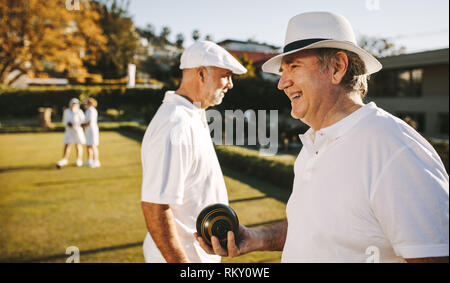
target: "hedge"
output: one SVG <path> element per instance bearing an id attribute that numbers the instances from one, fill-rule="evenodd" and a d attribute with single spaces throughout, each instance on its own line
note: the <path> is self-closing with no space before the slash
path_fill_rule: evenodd
<path id="1" fill-rule="evenodd" d="M 95 97 L 99 102 L 98 109 L 99 113 L 104 114 L 109 108 L 124 110 L 124 112 L 134 118 L 139 117 L 149 121 L 161 103 L 163 98 L 164 90 L 158 90 L 146 88 L 142 89 L 128 89 L 124 87 L 78 87 L 80 88 L 56 89 L 27 89 L 11 90 L 0 94 L 0 117 L 5 118 L 26 118 L 35 117 L 38 113 L 38 108 L 43 107 L 48 107 L 53 108 L 53 120 L 57 120 L 61 118 L 62 110 L 67 107 L 71 98 L 85 99 L 88 97 Z"/>
<path id="2" fill-rule="evenodd" d="M 166 89 L 136 88 L 127 88 L 124 86 L 73 86 L 69 87 L 32 87 L 24 89 L 0 89 L 0 117 L 5 118 L 29 118 L 37 115 L 39 107 L 50 107 L 54 109 L 54 116 L 61 118 L 62 109 L 67 106 L 71 98 L 75 97 L 81 99 L 92 97 L 96 98 L 99 102 L 98 107 L 100 114 L 105 113 L 107 109 L 112 109 L 123 110 L 125 116 L 143 118 L 147 121 L 160 105 L 162 101 Z M 224 99 L 222 104 L 215 107 L 219 111 L 240 109 L 244 110 L 253 109 L 253 110 L 260 109 L 270 110 L 272 109 L 285 110 L 290 106 L 288 98 L 279 91 L 276 87 L 276 83 L 266 81 L 254 78 L 248 78 L 246 79 L 236 79 L 233 88 L 228 93 Z"/>
<path id="3" fill-rule="evenodd" d="M 238 171 L 264 180 L 287 190 L 292 190 L 294 175 L 293 165 L 295 161 L 285 160 L 278 156 L 272 156 L 272 157 L 260 155 L 257 151 L 235 146 L 216 146 L 216 151 L 220 164 L 229 167 Z"/>

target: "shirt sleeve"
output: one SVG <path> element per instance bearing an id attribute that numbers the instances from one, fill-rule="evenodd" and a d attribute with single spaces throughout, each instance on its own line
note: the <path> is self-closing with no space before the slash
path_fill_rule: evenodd
<path id="1" fill-rule="evenodd" d="M 185 182 L 192 163 L 192 156 L 191 137 L 189 128 L 181 125 L 176 125 L 172 127 L 170 126 L 163 127 L 157 135 L 145 137 L 142 146 L 143 181 L 142 184 L 142 201 L 163 204 L 182 204 L 185 190 Z"/>
<path id="2" fill-rule="evenodd" d="M 69 118 L 68 115 L 66 108 L 63 112 L 62 124 L 63 123 L 66 127 L 68 123 L 69 122 L 68 119 Z"/>
<path id="3" fill-rule="evenodd" d="M 392 243 L 396 255 L 405 258 L 419 258 L 445 256 L 449 256 L 449 177 L 435 150 L 431 151 L 418 145 L 402 147 L 394 154 L 385 166 L 378 179 L 371 197 L 371 203 L 374 213 L 386 235 Z"/>

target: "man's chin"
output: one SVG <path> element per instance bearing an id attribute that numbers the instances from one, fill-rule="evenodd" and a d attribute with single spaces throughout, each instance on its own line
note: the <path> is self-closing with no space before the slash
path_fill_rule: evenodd
<path id="1" fill-rule="evenodd" d="M 221 104 L 223 99 L 223 96 L 219 98 L 215 100 L 214 100 L 213 104 L 210 106 L 213 106 Z"/>
<path id="2" fill-rule="evenodd" d="M 293 117 L 295 119 L 302 120 L 300 121 L 304 122 L 302 118 L 304 118 L 302 114 L 301 116 L 300 113 L 297 113 L 293 111 L 291 111 L 291 117 Z"/>

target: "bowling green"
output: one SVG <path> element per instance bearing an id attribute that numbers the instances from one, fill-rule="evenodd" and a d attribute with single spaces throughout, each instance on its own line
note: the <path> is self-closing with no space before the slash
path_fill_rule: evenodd
<path id="1" fill-rule="evenodd" d="M 60 170 L 55 169 L 55 162 L 61 158 L 63 133 L 40 133 L 0 134 L 0 262 L 65 262 L 70 255 L 66 255 L 66 248 L 77 247 L 80 253 L 80 262 L 143 262 L 142 242 L 146 233 L 146 229 L 140 206 L 141 167 L 140 160 L 140 138 L 123 132 L 107 131 L 100 133 L 100 157 L 102 164 L 101 168 L 75 167 L 75 151 L 71 152 L 70 165 Z M 231 204 L 236 211 L 242 224 L 252 227 L 257 227 L 285 219 L 285 205 L 290 192 L 222 166 Z M 281 252 L 256 252 L 232 259 L 223 258 L 223 262 L 280 262 Z"/>

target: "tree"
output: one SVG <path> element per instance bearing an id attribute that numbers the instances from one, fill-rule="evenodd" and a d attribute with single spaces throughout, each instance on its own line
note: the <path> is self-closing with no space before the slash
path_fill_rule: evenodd
<path id="1" fill-rule="evenodd" d="M 94 62 L 104 48 L 107 40 L 99 24 L 99 14 L 94 9 L 67 10 L 64 2 L 57 0 L 48 0 L 44 1 L 34 0 L 1 0 L 0 5 L 0 83 L 11 84 L 23 74 L 42 71 L 45 63 L 51 62 L 57 72 L 64 72 L 69 76 L 83 77 L 87 75 L 86 69 L 83 65 L 83 61 Z"/>
<path id="2" fill-rule="evenodd" d="M 255 69 L 253 65 L 253 61 L 249 59 L 247 53 L 243 53 L 242 55 L 238 56 L 237 60 L 247 69 L 247 73 L 244 74 L 239 77 L 246 78 L 250 78 L 255 77 Z"/>
<path id="3" fill-rule="evenodd" d="M 195 42 L 196 41 L 200 38 L 200 34 L 199 30 L 195 29 L 192 33 L 192 38 Z"/>
<path id="4" fill-rule="evenodd" d="M 136 28 L 137 33 L 142 37 L 148 40 L 148 42 L 154 42 L 156 37 L 153 25 L 149 24 L 147 24 L 145 28 Z"/>
<path id="5" fill-rule="evenodd" d="M 100 24 L 104 31 L 108 39 L 107 48 L 103 51 L 95 64 L 88 64 L 90 72 L 102 74 L 103 78 L 116 79 L 126 76 L 128 64 L 133 63 L 134 57 L 139 44 L 139 36 L 132 20 L 127 11 L 128 7 L 128 2 L 113 0 L 106 0 L 102 1 L 98 1 L 96 7 L 100 15 Z"/>
<path id="6" fill-rule="evenodd" d="M 182 33 L 178 33 L 176 36 L 176 39 L 175 44 L 178 48 L 182 48 L 183 47 L 184 39 L 184 35 Z"/>
<path id="7" fill-rule="evenodd" d="M 359 40 L 359 46 L 378 58 L 389 56 L 393 56 L 403 54 L 407 49 L 403 46 L 397 47 L 394 43 L 385 38 L 380 38 L 365 36 L 361 36 Z"/>
<path id="8" fill-rule="evenodd" d="M 169 27 L 165 26 L 164 26 L 161 31 L 160 36 L 160 40 L 163 45 L 167 44 L 168 42 L 168 36 L 170 35 L 171 31 Z"/>

